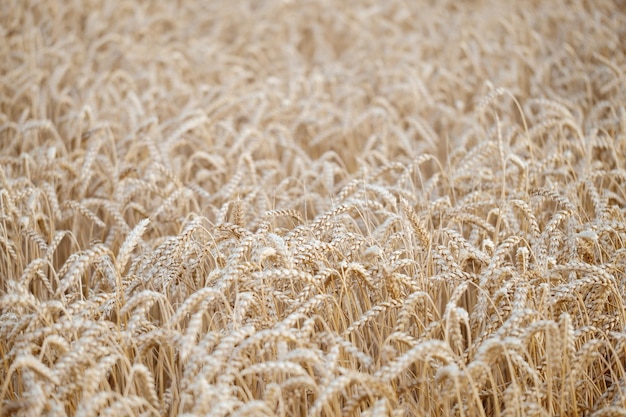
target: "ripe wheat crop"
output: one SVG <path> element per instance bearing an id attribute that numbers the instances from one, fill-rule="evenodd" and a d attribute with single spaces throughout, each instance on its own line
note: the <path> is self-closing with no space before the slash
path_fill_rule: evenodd
<path id="1" fill-rule="evenodd" d="M 228 0 L 205 1 L 3 0 L 0 7 L 0 416 L 435 416 L 626 416 L 626 4 L 622 1 L 433 1 Z"/>

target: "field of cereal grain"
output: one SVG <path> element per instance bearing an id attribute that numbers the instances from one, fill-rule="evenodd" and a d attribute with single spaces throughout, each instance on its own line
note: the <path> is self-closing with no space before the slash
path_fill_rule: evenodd
<path id="1" fill-rule="evenodd" d="M 369 0 L 217 0 L 207 1 L 3 0 L 0 9 L 0 416 L 436 416 L 594 416 L 626 416 L 626 5 L 625 1 Z"/>

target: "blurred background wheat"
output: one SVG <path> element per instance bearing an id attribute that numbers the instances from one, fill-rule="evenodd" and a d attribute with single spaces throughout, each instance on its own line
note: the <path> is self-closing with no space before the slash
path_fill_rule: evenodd
<path id="1" fill-rule="evenodd" d="M 205 1 L 4 0 L 0 10 L 0 414 L 32 416 L 160 415 L 261 416 L 626 416 L 626 219 L 626 3 L 617 1 L 516 2 L 494 1 Z"/>

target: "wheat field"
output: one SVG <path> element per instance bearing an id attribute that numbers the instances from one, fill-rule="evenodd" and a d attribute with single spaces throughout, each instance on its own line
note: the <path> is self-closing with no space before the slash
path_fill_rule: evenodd
<path id="1" fill-rule="evenodd" d="M 626 4 L 622 1 L 573 1 L 249 0 L 207 1 L 3 0 L 0 4 L 0 410 L 2 416 L 475 416 L 626 416 Z"/>

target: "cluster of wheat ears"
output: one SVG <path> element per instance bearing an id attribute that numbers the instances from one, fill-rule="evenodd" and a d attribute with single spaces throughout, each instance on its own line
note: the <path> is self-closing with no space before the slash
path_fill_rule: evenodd
<path id="1" fill-rule="evenodd" d="M 0 415 L 405 416 L 626 416 L 626 3 L 576 0 L 563 2 L 315 0 L 295 1 L 227 0 L 205 1 L 3 0 L 0 9 Z"/>

